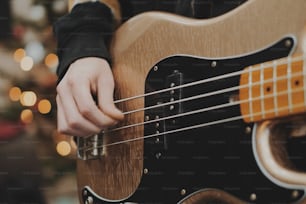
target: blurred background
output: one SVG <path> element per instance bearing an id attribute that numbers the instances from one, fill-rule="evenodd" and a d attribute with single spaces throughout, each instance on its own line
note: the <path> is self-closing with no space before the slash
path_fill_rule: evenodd
<path id="1" fill-rule="evenodd" d="M 78 203 L 75 175 L 75 145 L 71 137 L 56 133 L 56 113 L 55 96 L 56 76 L 55 72 L 58 62 L 55 49 L 56 43 L 53 35 L 52 24 L 67 12 L 67 0 L 0 0 L 0 147 L 0 203 L 15 204 L 15 203 L 66 204 Z"/>

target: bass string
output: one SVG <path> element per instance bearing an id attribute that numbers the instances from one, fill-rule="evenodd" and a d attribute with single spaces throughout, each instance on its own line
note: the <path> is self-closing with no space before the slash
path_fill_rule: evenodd
<path id="1" fill-rule="evenodd" d="M 152 134 L 140 137 L 133 138 L 116 142 L 111 143 L 103 145 L 99 145 L 95 148 L 103 148 L 116 145 L 132 142 L 139 141 L 137 140 L 147 139 L 169 134 L 177 133 L 181 132 L 195 129 L 205 127 L 219 124 L 223 124 L 227 122 L 231 122 L 243 119 L 243 117 L 241 116 L 236 116 L 234 117 L 228 118 L 220 120 L 213 121 L 196 125 L 186 127 L 182 128 L 175 129 L 164 132 Z M 79 148 L 79 150 L 86 151 L 90 151 L 96 149 L 92 147 L 85 147 L 83 148 Z M 301 107 L 305 106 L 303 105 L 305 104 L 300 104 Z M 254 115 L 260 115 L 260 113 L 256 114 Z M 280 112 L 282 110 L 281 108 Z M 246 115 L 249 116 L 251 115 Z"/>
<path id="2" fill-rule="evenodd" d="M 249 103 L 250 101 L 254 101 L 271 98 L 276 96 L 274 94 L 270 94 L 264 97 L 263 99 L 261 96 L 255 97 L 251 99 L 240 100 L 234 101 L 227 103 L 222 104 L 208 107 L 197 110 L 191 111 L 186 112 L 172 115 L 160 118 L 147 121 L 139 123 L 130 124 L 114 128 L 107 131 L 109 133 L 117 131 L 142 125 L 146 125 L 152 123 L 159 122 L 164 120 L 175 119 L 179 117 L 181 117 L 195 114 L 200 113 L 206 112 L 214 110 L 218 110 L 218 109 L 231 107 L 237 105 L 239 105 L 243 103 Z M 283 96 L 288 94 L 288 91 L 285 90 L 285 91 L 278 92 L 280 93 L 275 97 L 279 96 Z M 297 93 L 304 90 L 303 88 L 298 88 L 291 92 L 292 93 Z M 270 112 L 272 113 L 275 109 L 271 109 Z M 303 105 L 305 105 L 304 102 Z M 297 105 L 300 106 L 300 104 Z"/>
<path id="3" fill-rule="evenodd" d="M 146 139 L 156 137 L 163 135 L 177 133 L 198 128 L 205 127 L 213 125 L 222 124 L 227 122 L 231 122 L 244 119 L 242 118 L 244 117 L 240 115 L 234 117 L 221 119 L 200 124 L 166 131 L 166 132 L 157 133 L 134 138 L 120 141 L 107 144 L 98 146 L 95 148 L 104 148 L 110 146 L 122 144 L 130 142 L 137 141 L 142 139 Z M 224 104 L 212 107 L 204 108 L 206 109 L 201 109 L 180 114 L 169 116 L 166 117 L 140 123 L 129 125 L 131 126 L 127 126 L 124 128 L 129 128 L 156 122 L 164 120 L 173 119 L 175 118 L 193 114 L 204 112 L 210 110 L 214 109 L 213 108 L 217 109 L 222 107 L 223 108 L 233 106 L 242 103 L 241 101 L 239 101 L 229 104 Z M 245 117 L 249 117 L 251 116 L 255 117 L 261 115 L 261 111 L 257 113 L 245 115 Z M 92 147 L 82 147 L 84 148 L 79 148 L 79 150 L 89 151 L 95 149 Z M 112 129 L 108 131 L 105 131 L 105 133 L 110 133 L 114 131 L 118 131 L 123 129 L 121 126 L 121 129 L 117 128 L 118 129 Z M 304 107 L 306 103 L 300 103 L 296 105 L 296 108 Z M 284 108 L 279 108 L 278 111 L 288 110 L 287 109 L 286 107 L 282 107 Z M 268 113 L 266 114 L 273 113 L 274 109 L 269 110 L 265 112 Z M 285 90 L 283 94 L 287 94 Z M 260 99 L 260 97 L 257 98 Z"/>
<path id="4" fill-rule="evenodd" d="M 286 74 L 285 76 L 279 77 L 276 80 L 272 78 L 271 79 L 255 82 L 254 82 L 250 85 L 251 84 L 246 84 L 227 88 L 220 90 L 215 91 L 197 95 L 195 96 L 188 97 L 181 99 L 158 104 L 137 109 L 124 112 L 122 113 L 125 115 L 131 114 L 142 111 L 145 111 L 166 106 L 175 104 L 194 100 L 199 99 L 203 99 L 208 97 L 227 93 L 245 88 L 250 88 L 250 86 L 262 85 L 262 84 L 271 82 L 274 83 L 287 79 L 289 78 Z M 250 99 L 247 100 L 249 101 L 242 101 L 245 102 L 251 102 L 255 100 L 264 99 L 276 96 L 278 95 L 270 94 L 268 94 L 264 96 L 265 98 L 258 97 L 254 97 Z M 305 76 L 306 73 L 302 72 L 297 72 L 293 74 L 291 74 L 290 78 Z M 287 94 L 291 91 L 286 91 L 288 92 L 279 92 L 282 94 Z"/>

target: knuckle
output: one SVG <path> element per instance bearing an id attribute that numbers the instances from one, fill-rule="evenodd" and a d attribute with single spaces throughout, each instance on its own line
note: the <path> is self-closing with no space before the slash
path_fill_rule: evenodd
<path id="1" fill-rule="evenodd" d="M 93 110 L 91 110 L 93 109 L 87 106 L 82 106 L 84 107 L 80 107 L 80 110 L 79 108 L 80 113 L 82 116 L 87 118 L 88 117 L 91 115 Z"/>
<path id="2" fill-rule="evenodd" d="M 57 93 L 61 93 L 63 88 L 63 83 L 62 85 L 61 83 L 56 86 L 56 91 Z"/>
<path id="3" fill-rule="evenodd" d="M 77 80 L 72 79 L 74 78 L 68 77 L 66 81 L 68 87 L 74 87 L 78 86 Z"/>
<path id="4" fill-rule="evenodd" d="M 62 134 L 67 134 L 68 136 L 71 132 L 71 130 L 66 127 L 63 127 L 61 126 L 57 128 L 57 131 Z"/>
<path id="5" fill-rule="evenodd" d="M 67 129 L 70 130 L 79 128 L 81 125 L 78 121 L 79 120 L 73 119 L 69 119 L 67 122 L 67 127 L 68 125 Z"/>

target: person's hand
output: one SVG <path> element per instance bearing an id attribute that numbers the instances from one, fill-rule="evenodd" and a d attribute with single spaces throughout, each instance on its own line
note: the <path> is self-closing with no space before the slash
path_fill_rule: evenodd
<path id="1" fill-rule="evenodd" d="M 85 57 L 77 60 L 71 64 L 67 72 L 57 87 L 57 95 L 56 99 L 57 103 L 57 127 L 59 132 L 62 133 L 74 136 L 88 136 L 99 132 L 107 127 L 115 125 L 118 121 L 123 119 L 123 113 L 116 108 L 113 101 L 114 81 L 111 69 L 107 61 L 101 58 L 89 57 Z M 96 99 L 95 102 L 93 95 Z"/>

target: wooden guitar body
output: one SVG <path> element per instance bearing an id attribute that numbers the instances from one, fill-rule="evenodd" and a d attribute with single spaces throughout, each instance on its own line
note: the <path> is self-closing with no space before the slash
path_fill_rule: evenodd
<path id="1" fill-rule="evenodd" d="M 77 160 L 78 187 L 81 203 L 237 203 L 286 203 L 303 202 L 306 183 L 297 183 L 290 181 L 273 182 L 281 177 L 270 172 L 267 162 L 262 160 L 264 150 L 258 149 L 254 152 L 253 144 L 256 140 L 256 130 L 260 129 L 262 123 L 245 122 L 241 116 L 241 110 L 238 102 L 240 77 L 237 73 L 249 66 L 285 57 L 289 55 L 303 53 L 305 41 L 306 0 L 250 0 L 237 8 L 221 16 L 207 20 L 196 20 L 165 13 L 153 12 L 144 13 L 131 19 L 121 26 L 114 35 L 111 52 L 113 59 L 113 70 L 115 77 L 117 106 L 125 113 L 125 120 L 116 127 L 105 132 L 90 141 L 80 142 L 79 153 L 82 158 Z M 301 179 L 306 176 L 301 172 Z"/>

